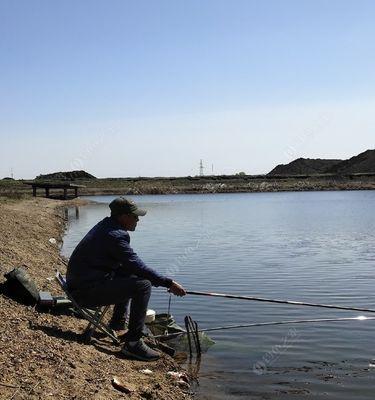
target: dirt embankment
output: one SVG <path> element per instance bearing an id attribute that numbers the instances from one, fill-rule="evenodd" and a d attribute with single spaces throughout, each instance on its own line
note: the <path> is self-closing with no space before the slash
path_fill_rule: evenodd
<path id="1" fill-rule="evenodd" d="M 80 335 L 86 325 L 85 321 L 69 316 L 59 316 L 37 312 L 34 307 L 27 307 L 12 300 L 0 292 L 0 399 L 121 399 L 125 398 L 138 399 L 186 399 L 190 397 L 166 377 L 166 372 L 177 368 L 174 360 L 166 356 L 154 363 L 148 363 L 126 360 L 119 353 L 120 348 L 102 340 L 90 345 L 82 345 Z M 52 277 L 56 268 L 65 271 L 59 252 L 59 246 L 65 225 L 62 211 L 59 207 L 67 203 L 41 198 L 23 201 L 0 201 L 0 283 L 4 281 L 3 274 L 18 266 L 24 266 L 35 281 L 39 290 L 47 290 L 54 294 L 60 293 Z M 117 376 L 137 389 L 132 394 L 126 395 L 113 388 L 111 381 L 113 376 Z M 154 372 L 150 375 L 145 375 L 139 371 L 147 367 Z M 56 239 L 56 243 L 48 241 L 52 238 Z"/>
<path id="2" fill-rule="evenodd" d="M 86 186 L 79 189 L 79 195 L 131 195 L 154 194 L 190 194 L 213 193 L 238 193 L 261 192 L 296 191 L 319 191 L 342 190 L 375 190 L 375 173 L 370 174 L 332 175 L 306 175 L 286 176 L 282 175 L 252 176 L 215 176 L 172 178 L 114 178 L 90 180 L 77 180 L 72 183 Z M 25 185 L 20 181 L 11 182 L 0 180 L 0 196 L 19 199 L 30 197 L 32 192 L 29 186 Z M 51 196 L 61 196 L 62 190 L 50 190 Z M 44 196 L 44 190 L 38 189 L 38 196 Z"/>

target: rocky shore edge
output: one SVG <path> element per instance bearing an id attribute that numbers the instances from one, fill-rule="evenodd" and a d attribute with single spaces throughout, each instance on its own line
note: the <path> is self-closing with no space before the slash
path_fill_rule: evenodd
<path id="1" fill-rule="evenodd" d="M 40 312 L 34 307 L 23 305 L 7 297 L 0 291 L 0 398 L 19 399 L 124 399 L 190 399 L 192 395 L 178 386 L 167 372 L 178 371 L 179 367 L 173 359 L 166 355 L 156 362 L 148 363 L 133 361 L 122 358 L 117 347 L 103 340 L 97 341 L 92 345 L 83 345 L 80 335 L 87 323 L 70 315 L 55 315 Z M 16 267 L 23 266 L 35 282 L 39 290 L 49 291 L 54 294 L 60 293 L 53 277 L 56 268 L 64 272 L 65 268 L 60 252 L 62 240 L 66 225 L 63 211 L 65 207 L 84 204 L 82 200 L 77 199 L 69 202 L 42 198 L 23 200 L 0 199 L 0 285 L 5 281 L 4 274 Z M 112 383 L 115 376 L 133 389 L 128 395 L 117 390 Z M 145 374 L 144 369 L 149 369 L 152 373 Z"/>

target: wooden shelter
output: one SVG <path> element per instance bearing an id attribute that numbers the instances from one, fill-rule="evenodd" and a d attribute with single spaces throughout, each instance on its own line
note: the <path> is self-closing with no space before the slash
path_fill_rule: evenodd
<path id="1" fill-rule="evenodd" d="M 74 197 L 78 197 L 78 190 L 79 188 L 83 188 L 86 186 L 82 185 L 78 185 L 70 183 L 61 183 L 41 182 L 25 182 L 25 184 L 32 186 L 33 194 L 35 198 L 37 194 L 37 189 L 44 189 L 45 191 L 45 197 L 49 198 L 50 196 L 50 190 L 57 189 L 61 189 L 63 190 L 63 194 L 62 198 L 67 200 L 68 196 L 68 191 L 69 189 L 74 190 Z"/>

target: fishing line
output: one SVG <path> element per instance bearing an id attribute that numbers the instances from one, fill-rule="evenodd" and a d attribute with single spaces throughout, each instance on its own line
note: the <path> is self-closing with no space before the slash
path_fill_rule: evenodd
<path id="1" fill-rule="evenodd" d="M 167 314 L 169 317 L 170 313 L 171 305 L 171 300 L 172 296 L 170 292 L 169 296 L 168 305 L 168 309 Z"/>
<path id="2" fill-rule="evenodd" d="M 329 318 L 312 319 L 300 320 L 288 320 L 280 321 L 264 322 L 244 324 L 232 325 L 201 329 L 198 330 L 198 332 L 209 332 L 223 330 L 251 327 L 269 326 L 280 325 L 292 324 L 309 323 L 336 322 L 349 321 L 358 321 L 375 320 L 375 317 L 358 316 L 358 317 Z M 154 337 L 156 338 L 162 338 L 175 337 L 186 334 L 186 332 L 180 332 L 164 335 L 160 335 Z"/>

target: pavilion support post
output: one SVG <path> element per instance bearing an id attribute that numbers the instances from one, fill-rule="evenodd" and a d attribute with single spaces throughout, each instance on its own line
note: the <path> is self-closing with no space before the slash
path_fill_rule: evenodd
<path id="1" fill-rule="evenodd" d="M 72 193 L 68 192 L 68 190 L 74 190 L 74 198 L 78 197 L 78 191 L 80 187 L 85 187 L 85 186 L 68 183 L 62 182 L 64 183 L 58 182 L 54 183 L 48 182 L 42 183 L 44 182 L 24 182 L 32 187 L 32 193 L 33 197 L 37 197 L 37 189 L 41 189 L 41 190 L 45 191 L 45 197 L 48 198 L 53 197 L 55 189 L 63 190 L 63 194 L 58 197 L 66 200 L 73 197 Z"/>

